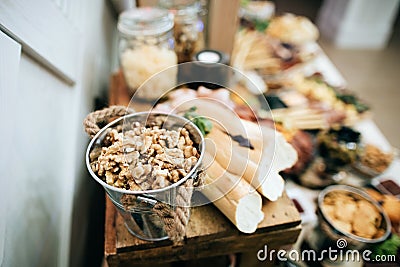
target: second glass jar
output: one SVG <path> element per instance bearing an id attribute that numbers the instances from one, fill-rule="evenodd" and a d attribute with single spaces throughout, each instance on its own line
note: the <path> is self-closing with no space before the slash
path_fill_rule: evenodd
<path id="1" fill-rule="evenodd" d="M 175 23 L 174 28 L 175 50 L 178 57 L 178 63 L 181 63 L 191 61 L 196 53 L 203 49 L 205 45 L 204 36 L 204 24 L 200 17 L 200 13 L 204 11 L 199 1 L 193 0 L 159 0 L 159 7 L 169 10 L 170 13 L 174 15 L 174 19 Z"/>

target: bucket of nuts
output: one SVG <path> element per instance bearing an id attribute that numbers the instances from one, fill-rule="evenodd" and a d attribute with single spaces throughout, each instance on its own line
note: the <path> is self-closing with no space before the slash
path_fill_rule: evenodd
<path id="1" fill-rule="evenodd" d="M 92 177 L 103 186 L 107 194 L 123 218 L 127 229 L 134 235 L 142 239 L 152 241 L 164 240 L 168 238 L 177 243 L 184 238 L 186 226 L 189 218 L 191 198 L 194 187 L 198 185 L 204 148 L 204 139 L 199 129 L 190 121 L 180 116 L 162 113 L 144 112 L 125 114 L 126 108 L 115 106 L 89 114 L 84 123 L 86 132 L 93 137 L 87 149 L 86 156 L 86 165 Z M 100 129 L 99 123 L 106 122 L 113 117 L 119 117 Z"/>

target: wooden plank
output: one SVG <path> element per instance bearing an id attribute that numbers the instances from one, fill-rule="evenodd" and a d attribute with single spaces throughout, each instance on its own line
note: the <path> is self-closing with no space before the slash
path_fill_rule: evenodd
<path id="1" fill-rule="evenodd" d="M 223 237 L 236 232 L 236 230 L 231 223 L 216 207 L 210 204 L 204 206 L 193 208 L 191 210 L 191 217 L 188 224 L 186 234 L 187 242 L 195 242 L 203 240 Z"/>
<path id="2" fill-rule="evenodd" d="M 115 102 L 111 104 L 116 105 L 121 105 L 128 106 L 130 102 L 131 98 L 130 93 L 124 79 L 122 71 L 119 71 L 113 75 L 113 78 L 115 86 Z"/>
<path id="3" fill-rule="evenodd" d="M 237 31 L 238 21 L 239 0 L 210 0 L 209 29 L 209 48 L 213 49 L 220 50 L 230 55 L 232 51 L 234 38 L 236 31 Z"/>
<path id="4" fill-rule="evenodd" d="M 158 4 L 158 0 L 137 0 L 137 5 L 138 7 L 153 6 L 157 6 Z"/>
<path id="5" fill-rule="evenodd" d="M 211 204 L 191 209 L 191 215 L 187 229 L 187 242 L 196 242 L 200 240 L 208 240 L 220 237 L 225 237 L 230 234 L 236 234 L 237 230 L 231 224 L 220 211 Z M 117 233 L 117 242 L 116 244 L 118 252 L 126 250 L 126 249 L 135 248 L 135 250 L 151 248 L 155 246 L 168 246 L 172 244 L 169 240 L 160 241 L 156 243 L 142 240 L 130 234 L 124 225 L 123 218 L 119 215 L 116 219 Z"/>
<path id="6" fill-rule="evenodd" d="M 136 263 L 144 264 L 179 261 L 194 259 L 247 251 L 254 249 L 254 245 L 261 245 L 266 244 L 270 247 L 279 247 L 283 245 L 295 243 L 301 230 L 300 226 L 282 230 L 274 231 L 267 234 L 262 233 L 249 235 L 245 234 L 239 234 L 239 236 L 230 236 L 223 238 L 214 240 L 190 243 L 188 243 L 183 246 L 160 246 L 143 250 L 134 250 L 116 254 L 110 257 L 110 261 L 116 266 L 127 266 Z"/>
<path id="7" fill-rule="evenodd" d="M 116 231 L 116 218 L 117 212 L 113 204 L 107 195 L 106 197 L 105 228 L 105 238 L 104 251 L 106 258 L 110 255 L 115 255 L 117 251 L 116 246 L 116 236 L 117 238 Z"/>
<path id="8" fill-rule="evenodd" d="M 265 228 L 271 229 L 269 228 L 279 229 L 280 226 L 285 227 L 288 225 L 298 225 L 301 220 L 300 216 L 296 208 L 285 192 L 283 196 L 274 202 L 267 201 L 266 199 L 263 199 L 263 205 L 262 210 L 264 214 L 264 218 L 262 222 L 258 225 L 258 229 L 261 230 Z"/>
<path id="9" fill-rule="evenodd" d="M 117 103 L 118 103 L 117 98 L 116 90 L 115 89 L 113 90 L 109 90 L 109 98 L 108 100 L 109 106 L 114 105 Z M 110 88 L 117 88 L 119 87 L 118 82 L 119 81 L 118 77 L 114 74 L 113 73 L 110 77 L 110 85 L 109 83 Z"/>
<path id="10" fill-rule="evenodd" d="M 191 214 L 186 235 L 187 237 L 186 244 L 202 241 L 209 241 L 230 236 L 239 236 L 240 232 L 236 228 L 214 205 L 211 204 L 191 209 Z M 279 230 L 296 226 L 300 224 L 301 220 L 297 211 L 290 199 L 285 195 L 275 202 L 263 201 L 264 220 L 260 224 L 256 233 L 264 233 L 276 230 Z M 126 228 L 122 216 L 117 216 L 116 221 L 117 237 L 116 246 L 118 252 L 125 251 L 132 249 L 138 250 L 151 248 L 155 246 L 168 246 L 172 244 L 169 240 L 161 241 L 156 243 L 142 240 L 130 234 Z"/>
<path id="11" fill-rule="evenodd" d="M 124 79 L 122 71 L 119 71 L 111 75 L 110 80 L 110 85 L 113 90 L 110 90 L 109 99 L 109 105 L 121 105 L 128 106 L 128 105 L 136 111 L 148 111 L 150 108 L 149 104 L 145 102 L 131 101 L 132 95 L 133 95 L 129 90 Z"/>

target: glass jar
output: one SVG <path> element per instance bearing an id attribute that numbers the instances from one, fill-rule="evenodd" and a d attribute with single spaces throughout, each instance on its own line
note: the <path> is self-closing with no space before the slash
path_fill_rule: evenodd
<path id="1" fill-rule="evenodd" d="M 174 28 L 175 50 L 177 54 L 179 63 L 187 62 L 192 60 L 194 55 L 201 50 L 204 49 L 205 44 L 204 37 L 204 24 L 200 17 L 200 13 L 204 11 L 201 6 L 200 2 L 196 0 L 159 0 L 159 6 L 169 10 L 174 16 L 175 25 Z"/>
<path id="2" fill-rule="evenodd" d="M 146 7 L 131 9 L 124 12 L 119 16 L 118 29 L 120 37 L 119 42 L 119 58 L 121 67 L 127 84 L 132 93 L 135 93 L 135 97 L 142 99 L 152 100 L 160 98 L 166 92 L 170 89 L 176 87 L 177 72 L 177 68 L 168 68 L 177 64 L 177 57 L 174 48 L 174 41 L 172 33 L 174 22 L 173 15 L 164 9 Z M 158 72 L 156 76 L 149 80 L 147 79 Z M 162 71 L 166 69 L 169 71 Z"/>

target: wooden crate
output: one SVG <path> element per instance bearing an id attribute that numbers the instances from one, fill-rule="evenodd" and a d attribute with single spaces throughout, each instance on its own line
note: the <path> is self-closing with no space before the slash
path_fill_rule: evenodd
<path id="1" fill-rule="evenodd" d="M 234 225 L 212 204 L 199 207 L 192 208 L 184 245 L 180 246 L 173 246 L 170 240 L 155 242 L 144 241 L 130 234 L 124 224 L 123 219 L 118 213 L 112 203 L 107 196 L 106 205 L 105 238 L 105 262 L 110 266 L 128 266 L 171 262 L 189 260 L 248 251 L 254 251 L 254 249 L 261 248 L 266 244 L 271 248 L 277 248 L 295 242 L 301 230 L 300 225 L 301 221 L 300 216 L 291 200 L 285 194 L 275 202 L 271 202 L 264 199 L 263 207 L 264 219 L 259 225 L 258 230 L 252 234 L 244 234 L 238 231 Z M 129 105 L 130 97 L 121 73 L 120 71 L 111 77 L 110 100 L 110 105 Z M 145 105 L 135 105 L 135 109 L 140 110 L 146 109 Z"/>

